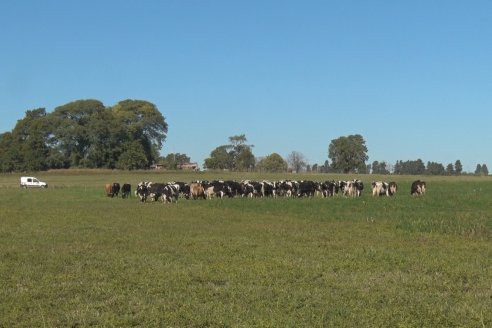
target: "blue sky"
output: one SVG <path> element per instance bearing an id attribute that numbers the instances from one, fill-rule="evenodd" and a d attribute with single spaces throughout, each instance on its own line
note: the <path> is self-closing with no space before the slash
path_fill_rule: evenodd
<path id="1" fill-rule="evenodd" d="M 423 160 L 448 164 L 460 159 L 466 171 L 474 171 L 477 164 L 486 164 L 492 170 L 492 38 L 492 1 L 429 0 L 425 1 L 258 1 L 254 0 L 220 1 L 119 1 L 113 0 L 25 1 L 0 2 L 0 132 L 10 131 L 27 110 L 42 107 L 50 112 L 58 106 L 80 99 L 98 99 L 109 107 L 124 99 L 142 99 L 156 104 L 170 126 L 162 153 L 176 152 L 185 153 L 201 165 L 215 147 L 228 143 L 229 136 L 245 134 L 256 156 L 265 156 L 275 152 L 285 157 L 293 151 L 302 152 L 310 164 L 325 162 L 331 140 L 352 134 L 362 134 L 368 148 L 369 161 Z"/>

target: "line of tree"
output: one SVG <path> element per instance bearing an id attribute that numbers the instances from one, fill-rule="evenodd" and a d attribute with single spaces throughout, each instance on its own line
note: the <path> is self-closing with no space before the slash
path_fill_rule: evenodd
<path id="1" fill-rule="evenodd" d="M 272 172 L 278 172 L 290 170 L 294 172 L 299 172 L 304 170 L 311 171 L 314 169 L 308 164 L 304 155 L 298 151 L 294 151 L 289 154 L 285 161 L 279 154 L 274 153 L 267 156 L 256 161 L 252 151 L 253 145 L 246 145 L 247 137 L 243 134 L 229 137 L 229 144 L 218 146 L 210 153 L 210 157 L 206 158 L 203 165 L 207 169 L 219 170 L 248 171 L 254 170 Z M 325 172 L 362 173 L 367 173 L 367 167 L 365 163 L 368 159 L 365 141 L 361 135 L 348 135 L 332 140 L 329 146 L 328 155 L 332 161 L 330 167 L 327 160 L 323 166 L 315 166 L 316 170 L 319 168 L 325 168 Z"/>
<path id="2" fill-rule="evenodd" d="M 371 164 L 365 164 L 368 159 L 367 150 L 364 138 L 359 134 L 340 137 L 332 140 L 328 148 L 328 155 L 331 165 L 328 160 L 323 164 L 317 164 L 309 165 L 303 154 L 298 151 L 293 151 L 284 160 L 279 154 L 275 153 L 256 160 L 252 152 L 252 145 L 246 145 L 247 140 L 245 134 L 229 137 L 230 144 L 217 147 L 210 153 L 210 157 L 205 159 L 204 168 L 217 170 L 224 169 L 238 171 L 283 172 L 289 171 L 296 172 L 304 171 L 320 173 L 348 173 L 365 174 L 369 173 L 382 175 L 387 174 L 410 175 L 463 175 L 463 167 L 459 159 L 454 164 L 450 163 L 445 167 L 440 163 L 429 161 L 426 166 L 421 159 L 404 161 L 400 160 L 391 165 L 384 161 L 375 161 Z M 488 170 L 486 164 L 478 165 L 475 174 L 480 175 L 488 175 Z"/>
<path id="3" fill-rule="evenodd" d="M 105 107 L 99 100 L 79 100 L 57 107 L 51 114 L 42 108 L 27 111 L 25 117 L 18 122 L 12 131 L 0 134 L 0 172 L 27 171 L 35 171 L 65 168 L 92 168 L 147 169 L 153 164 L 159 163 L 168 169 L 176 169 L 183 164 L 189 163 L 190 157 L 185 154 L 175 153 L 160 158 L 159 153 L 166 138 L 168 127 L 164 117 L 153 103 L 141 100 L 124 100 L 111 107 Z M 328 149 L 328 157 L 331 163 L 309 165 L 301 152 L 293 151 L 285 159 L 276 152 L 262 158 L 256 159 L 252 150 L 254 146 L 247 144 L 247 137 L 242 134 L 229 137 L 229 143 L 216 147 L 204 161 L 204 168 L 216 170 L 274 172 L 294 171 L 292 172 L 309 171 L 328 173 L 355 173 L 428 175 L 462 175 L 462 166 L 459 160 L 445 167 L 440 163 L 428 162 L 426 166 L 421 159 L 414 161 L 397 161 L 393 167 L 384 162 L 375 161 L 367 166 L 368 152 L 364 138 L 359 134 L 344 136 L 331 140 Z M 488 167 L 484 164 L 477 164 L 476 175 L 488 175 Z"/>
<path id="4" fill-rule="evenodd" d="M 42 108 L 27 111 L 25 117 L 18 122 L 12 131 L 0 134 L 0 172 L 25 171 L 34 171 L 65 168 L 101 168 L 142 169 L 147 168 L 158 159 L 160 150 L 166 138 L 168 126 L 164 118 L 155 105 L 149 102 L 140 100 L 124 100 L 111 107 L 106 107 L 99 100 L 79 100 L 57 107 L 53 112 L 48 113 Z"/>

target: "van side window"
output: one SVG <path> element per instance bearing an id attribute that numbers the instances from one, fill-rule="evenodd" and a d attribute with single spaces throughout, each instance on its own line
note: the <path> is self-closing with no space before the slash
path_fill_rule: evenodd
<path id="1" fill-rule="evenodd" d="M 28 182 L 32 182 L 32 179 L 30 178 L 27 179 Z"/>

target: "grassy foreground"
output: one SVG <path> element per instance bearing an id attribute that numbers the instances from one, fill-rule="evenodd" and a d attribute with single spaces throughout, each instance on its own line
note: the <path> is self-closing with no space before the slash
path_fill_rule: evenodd
<path id="1" fill-rule="evenodd" d="M 272 175 L 183 173 L 55 172 L 38 175 L 51 185 L 47 190 L 20 190 L 17 175 L 0 175 L 0 327 L 83 327 L 87 326 L 196 327 L 492 327 L 492 179 L 471 177 L 449 178 L 426 178 L 429 192 L 423 197 L 409 196 L 410 183 L 417 177 L 395 177 L 401 189 L 395 198 L 374 198 L 370 196 L 370 181 L 379 177 L 359 176 L 367 185 L 362 198 L 267 199 L 181 200 L 176 204 L 141 204 L 135 198 L 124 200 L 104 197 L 103 184 L 114 181 L 135 183 L 141 180 L 161 181 L 224 178 L 277 179 Z M 286 177 L 322 180 L 339 177 L 321 175 Z"/>

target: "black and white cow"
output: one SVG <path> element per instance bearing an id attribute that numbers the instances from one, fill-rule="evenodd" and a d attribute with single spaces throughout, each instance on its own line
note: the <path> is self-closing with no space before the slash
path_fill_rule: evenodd
<path id="1" fill-rule="evenodd" d="M 300 181 L 298 187 L 297 192 L 297 196 L 300 197 L 313 197 L 315 193 L 318 188 L 316 183 L 312 181 Z"/>
<path id="2" fill-rule="evenodd" d="M 183 197 L 187 199 L 190 197 L 190 186 L 188 183 L 182 182 L 175 182 L 173 181 L 166 184 L 171 185 L 178 190 L 178 193 L 180 197 Z"/>
<path id="3" fill-rule="evenodd" d="M 364 188 L 363 182 L 361 180 L 355 179 L 354 180 L 346 181 L 342 181 L 341 184 L 341 189 L 343 193 L 343 195 L 351 197 L 360 197 Z"/>
<path id="4" fill-rule="evenodd" d="M 160 198 L 161 198 L 164 191 L 164 187 L 167 185 L 163 183 L 148 183 L 147 186 L 147 196 L 146 198 L 150 199 L 152 201 L 156 201 Z"/>
<path id="5" fill-rule="evenodd" d="M 333 197 L 338 191 L 339 186 L 338 185 L 335 181 L 331 180 L 333 181 L 327 181 L 320 183 L 320 190 L 322 194 L 322 197 L 326 198 L 327 197 Z"/>
<path id="6" fill-rule="evenodd" d="M 135 195 L 139 198 L 141 202 L 146 202 L 148 194 L 148 182 L 140 182 L 137 186 L 136 190 L 135 191 Z"/>
<path id="7" fill-rule="evenodd" d="M 230 189 L 232 196 L 235 197 L 242 196 L 243 192 L 243 189 L 242 184 L 237 181 L 231 180 L 226 180 L 228 181 L 224 181 L 224 182 Z"/>
<path id="8" fill-rule="evenodd" d="M 392 196 L 396 194 L 398 188 L 396 182 L 392 182 L 388 183 L 383 181 L 373 181 L 371 185 L 372 185 L 372 195 L 375 196 L 384 196 L 384 195 L 388 196 Z"/>
<path id="9" fill-rule="evenodd" d="M 168 183 L 163 187 L 162 192 L 160 196 L 161 201 L 165 203 L 169 202 L 172 203 L 177 203 L 179 196 L 179 185 L 174 183 L 172 184 Z"/>
<path id="10" fill-rule="evenodd" d="M 387 193 L 388 196 L 392 196 L 395 195 L 398 189 L 397 183 L 392 181 L 393 182 L 389 182 L 389 187 Z"/>
<path id="11" fill-rule="evenodd" d="M 380 196 L 387 195 L 387 193 L 389 189 L 389 185 L 387 182 L 381 181 L 374 181 L 371 183 L 372 187 L 372 196 Z"/>
<path id="12" fill-rule="evenodd" d="M 425 181 L 417 180 L 413 182 L 411 186 L 411 195 L 421 195 L 425 194 L 426 190 L 426 183 Z"/>
<path id="13" fill-rule="evenodd" d="M 275 197 L 276 195 L 276 188 L 275 183 L 265 180 L 264 179 L 261 183 L 262 187 L 261 192 L 262 190 L 262 196 L 265 197 Z"/>
<path id="14" fill-rule="evenodd" d="M 246 197 L 251 198 L 256 197 L 257 193 L 255 186 L 256 183 L 252 181 L 248 180 L 241 182 L 241 188 L 242 192 L 241 197 Z"/>
<path id="15" fill-rule="evenodd" d="M 213 197 L 223 198 L 224 196 L 233 197 L 232 191 L 230 187 L 223 181 L 219 181 L 215 180 L 215 181 L 208 182 L 206 183 L 202 183 L 203 187 L 204 187 L 205 193 L 208 199 L 215 198 Z"/>

